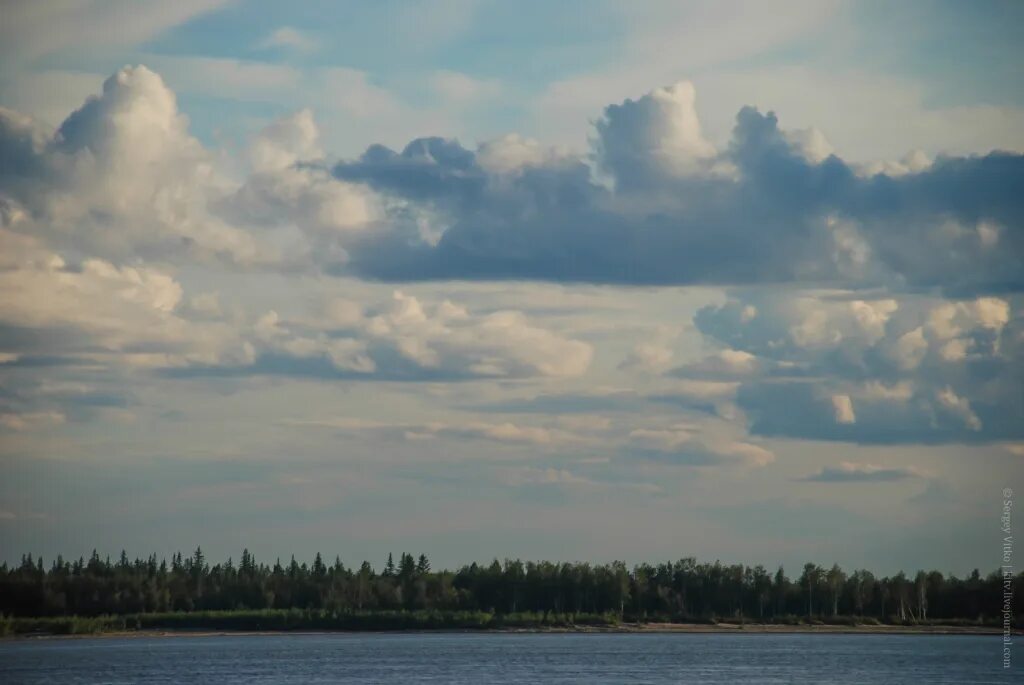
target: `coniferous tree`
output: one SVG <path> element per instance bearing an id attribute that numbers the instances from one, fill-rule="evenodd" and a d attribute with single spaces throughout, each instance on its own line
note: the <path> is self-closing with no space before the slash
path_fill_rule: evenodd
<path id="1" fill-rule="evenodd" d="M 175 552 L 169 562 L 154 555 L 134 560 L 121 553 L 114 564 L 94 553 L 70 563 L 58 555 L 48 566 L 37 555 L 25 554 L 17 565 L 0 564 L 0 616 L 90 616 L 164 612 L 287 609 L 340 613 L 390 611 L 488 612 L 499 616 L 527 612 L 539 621 L 591 615 L 638 621 L 738 620 L 793 621 L 798 614 L 828 621 L 930 622 L 935 621 L 998 622 L 1004 581 L 999 571 L 983 577 L 977 570 L 964 579 L 923 570 L 908 578 L 904 572 L 882 578 L 860 569 L 847 575 L 836 564 L 827 570 L 809 562 L 797 582 L 792 584 L 781 567 L 771 577 L 762 566 L 698 562 L 692 558 L 628 568 L 622 561 L 604 565 L 507 560 L 481 564 L 472 563 L 455 571 L 433 570 L 426 555 L 401 554 L 397 570 L 392 558 L 379 576 L 365 560 L 355 572 L 345 568 L 339 555 L 329 568 L 318 553 L 309 565 L 291 557 L 288 566 L 260 564 L 245 548 L 239 560 L 210 564 L 199 547 L 189 558 Z M 1024 595 L 1024 573 L 1011 579 L 1014 592 Z"/>

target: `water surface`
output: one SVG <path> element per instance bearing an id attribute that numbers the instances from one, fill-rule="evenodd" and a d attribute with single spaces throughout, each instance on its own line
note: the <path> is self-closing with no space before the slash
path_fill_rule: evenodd
<path id="1" fill-rule="evenodd" d="M 522 683 L 526 682 L 598 684 L 625 683 L 831 683 L 892 685 L 928 683 L 973 684 L 1019 682 L 1019 669 L 1002 670 L 1000 636 L 780 634 L 533 634 L 425 633 L 417 634 L 330 634 L 60 639 L 0 642 L 0 684 L 98 683 L 117 684 L 196 683 L 216 685 L 318 683 Z"/>

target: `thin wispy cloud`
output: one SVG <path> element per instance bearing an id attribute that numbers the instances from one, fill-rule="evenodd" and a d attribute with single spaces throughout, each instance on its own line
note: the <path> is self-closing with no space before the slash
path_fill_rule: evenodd
<path id="1" fill-rule="evenodd" d="M 803 480 L 811 482 L 830 483 L 877 483 L 897 481 L 925 477 L 923 473 L 916 468 L 886 467 L 870 464 L 844 462 L 835 467 L 827 466 L 822 468 L 820 472 L 807 476 Z"/>
<path id="2" fill-rule="evenodd" d="M 316 51 L 319 47 L 319 41 L 307 33 L 288 26 L 284 26 L 275 30 L 257 45 L 264 49 L 280 49 L 292 51 L 302 54 Z"/>

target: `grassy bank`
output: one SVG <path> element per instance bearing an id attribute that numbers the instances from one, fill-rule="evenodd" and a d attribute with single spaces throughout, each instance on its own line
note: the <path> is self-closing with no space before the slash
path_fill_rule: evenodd
<path id="1" fill-rule="evenodd" d="M 646 617 L 641 621 L 622 622 L 615 614 L 554 614 L 522 613 L 498 615 L 485 612 L 461 611 L 415 611 L 333 612 L 314 610 L 289 609 L 281 610 L 152 613 L 91 617 L 70 616 L 30 618 L 0 617 L 0 636 L 35 635 L 81 635 L 111 633 L 176 631 L 219 632 L 356 631 L 459 630 L 556 630 L 560 629 L 633 630 L 734 630 L 738 629 L 769 630 L 861 629 L 868 631 L 943 631 L 951 629 L 959 631 L 990 630 L 995 627 L 974 621 L 923 622 L 900 624 L 885 624 L 873 619 L 839 617 L 835 620 L 806 620 L 795 617 L 769 624 L 731 621 L 679 622 L 666 617 Z"/>
<path id="2" fill-rule="evenodd" d="M 391 631 L 414 630 L 467 630 L 533 628 L 562 628 L 576 626 L 615 626 L 619 619 L 612 615 L 572 614 L 540 614 L 526 613 L 499 615 L 484 612 L 462 611 L 415 611 L 333 612 L 313 610 L 290 609 L 284 610 L 179 612 L 173 613 L 148 613 L 112 616 L 86 617 L 75 616 L 31 618 L 0 617 L 0 635 L 50 634 L 69 635 L 135 631 L 304 631 Z"/>

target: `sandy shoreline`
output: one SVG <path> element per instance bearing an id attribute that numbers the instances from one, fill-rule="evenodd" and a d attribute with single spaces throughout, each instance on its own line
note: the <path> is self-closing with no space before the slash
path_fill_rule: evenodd
<path id="1" fill-rule="evenodd" d="M 958 626 L 830 625 L 732 624 L 644 623 L 613 626 L 582 626 L 570 627 L 446 630 L 344 631 L 302 630 L 286 631 L 272 630 L 262 631 L 240 630 L 153 630 L 117 631 L 89 634 L 62 635 L 58 634 L 29 634 L 5 636 L 0 641 L 49 639 L 174 638 L 232 636 L 265 636 L 351 634 L 396 634 L 444 633 L 529 634 L 537 633 L 582 634 L 657 634 L 680 633 L 705 634 L 829 634 L 833 635 L 856 634 L 901 635 L 1003 635 L 999 627 Z M 1024 630 L 1014 629 L 1013 635 L 1024 635 Z"/>

